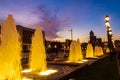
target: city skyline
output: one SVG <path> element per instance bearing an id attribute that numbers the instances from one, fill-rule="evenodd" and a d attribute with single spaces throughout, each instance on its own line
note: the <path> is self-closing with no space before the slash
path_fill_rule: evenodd
<path id="1" fill-rule="evenodd" d="M 75 41 L 78 37 L 81 41 L 87 41 L 89 37 L 89 33 L 92 29 L 95 35 L 95 36 L 100 37 L 104 39 L 106 39 L 106 27 L 104 21 L 104 19 L 107 13 L 110 17 L 110 22 L 113 33 L 114 39 L 120 39 L 120 29 L 119 24 L 120 16 L 120 12 L 119 8 L 120 8 L 119 4 L 120 0 L 116 0 L 116 2 L 112 0 L 106 1 L 102 0 L 98 1 L 100 0 L 93 1 L 95 0 L 88 1 L 90 0 L 53 0 L 28 0 L 20 1 L 16 0 L 12 0 L 10 1 L 1 1 L 0 4 L 0 9 L 2 10 L 0 13 L 0 25 L 6 19 L 8 14 L 12 14 L 15 20 L 17 25 L 22 25 L 22 26 L 31 28 L 35 29 L 35 27 L 39 24 L 46 33 L 46 37 L 48 40 L 57 39 L 61 39 L 63 40 L 67 38 L 71 39 L 71 35 L 69 31 L 68 33 L 67 31 L 72 29 L 73 33 L 73 39 L 75 39 Z"/>

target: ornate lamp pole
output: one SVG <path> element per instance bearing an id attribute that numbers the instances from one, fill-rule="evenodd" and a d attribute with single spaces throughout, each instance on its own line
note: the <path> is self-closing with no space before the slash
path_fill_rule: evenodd
<path id="1" fill-rule="evenodd" d="M 110 50 L 110 52 L 113 52 L 114 48 L 113 43 L 112 37 L 113 39 L 112 34 L 112 30 L 110 26 L 110 20 L 109 22 L 110 19 L 108 15 L 106 15 L 105 18 L 105 23 L 107 30 L 107 35 L 108 43 L 108 47 Z"/>
<path id="2" fill-rule="evenodd" d="M 73 36 L 72 29 L 70 30 L 71 32 L 71 40 L 73 40 Z"/>

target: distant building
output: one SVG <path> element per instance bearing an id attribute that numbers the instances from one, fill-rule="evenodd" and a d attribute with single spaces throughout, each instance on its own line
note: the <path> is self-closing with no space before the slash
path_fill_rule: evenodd
<path id="1" fill-rule="evenodd" d="M 103 38 L 96 38 L 96 45 L 101 46 L 103 46 L 102 39 Z"/>
<path id="2" fill-rule="evenodd" d="M 120 40 L 116 40 L 114 41 L 115 45 L 115 46 L 120 45 Z"/>
<path id="3" fill-rule="evenodd" d="M 91 43 L 93 47 L 94 48 L 96 44 L 96 36 L 94 36 L 94 32 L 92 31 L 90 31 L 89 38 L 90 38 L 89 43 Z"/>
<path id="4" fill-rule="evenodd" d="M 67 39 L 66 38 L 65 43 L 66 48 L 70 48 L 70 45 L 72 41 L 73 40 Z"/>
<path id="5" fill-rule="evenodd" d="M 89 44 L 85 42 L 81 44 L 82 53 L 84 57 L 85 57 L 87 46 Z"/>
<path id="6" fill-rule="evenodd" d="M 115 40 L 114 42 L 116 50 L 119 51 L 120 51 L 120 40 Z"/>
<path id="7" fill-rule="evenodd" d="M 32 37 L 34 33 L 35 29 L 32 29 L 24 27 L 20 25 L 15 26 L 17 27 L 17 31 L 18 31 L 20 38 L 20 42 L 22 43 L 22 47 L 23 51 L 29 51 L 30 49 L 32 38 Z"/>
<path id="8" fill-rule="evenodd" d="M 21 26 L 22 25 L 16 25 L 17 30 L 19 34 L 19 40 L 22 44 L 22 48 L 24 52 L 26 52 L 30 50 L 31 45 L 32 41 L 32 37 L 35 31 L 35 29 L 33 29 Z M 43 30 L 43 38 L 45 41 L 45 32 Z M 0 34 L 1 32 L 1 25 L 0 27 Z M 0 40 L 1 42 L 1 38 Z"/>
<path id="9" fill-rule="evenodd" d="M 99 46 L 103 47 L 102 38 L 98 38 L 95 36 L 93 31 L 90 31 L 89 36 L 90 38 L 89 43 L 91 43 L 93 47 L 94 49 L 96 45 Z"/>

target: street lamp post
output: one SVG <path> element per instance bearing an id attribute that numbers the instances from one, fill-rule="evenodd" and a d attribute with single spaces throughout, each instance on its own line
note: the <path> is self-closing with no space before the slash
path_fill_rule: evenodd
<path id="1" fill-rule="evenodd" d="M 71 40 L 73 40 L 73 36 L 72 29 L 70 30 L 71 32 Z"/>
<path id="2" fill-rule="evenodd" d="M 70 31 L 71 36 L 71 40 L 73 40 L 73 34 L 72 29 L 66 31 Z"/>
<path id="3" fill-rule="evenodd" d="M 109 22 L 110 19 L 108 15 L 106 15 L 105 18 L 105 23 L 107 30 L 107 35 L 108 43 L 108 47 L 110 50 L 110 52 L 113 52 L 114 49 L 112 37 L 112 30 L 110 26 L 110 20 Z"/>

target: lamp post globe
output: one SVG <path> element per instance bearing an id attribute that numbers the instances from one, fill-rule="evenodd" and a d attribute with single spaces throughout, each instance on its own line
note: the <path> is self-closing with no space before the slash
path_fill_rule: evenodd
<path id="1" fill-rule="evenodd" d="M 108 43 L 108 47 L 110 50 L 111 53 L 114 49 L 112 37 L 112 30 L 110 24 L 110 19 L 108 15 L 106 15 L 105 18 L 105 23 L 107 30 L 107 35 Z"/>
<path id="2" fill-rule="evenodd" d="M 109 19 L 110 19 L 108 15 L 105 16 L 105 21 L 109 21 Z"/>

